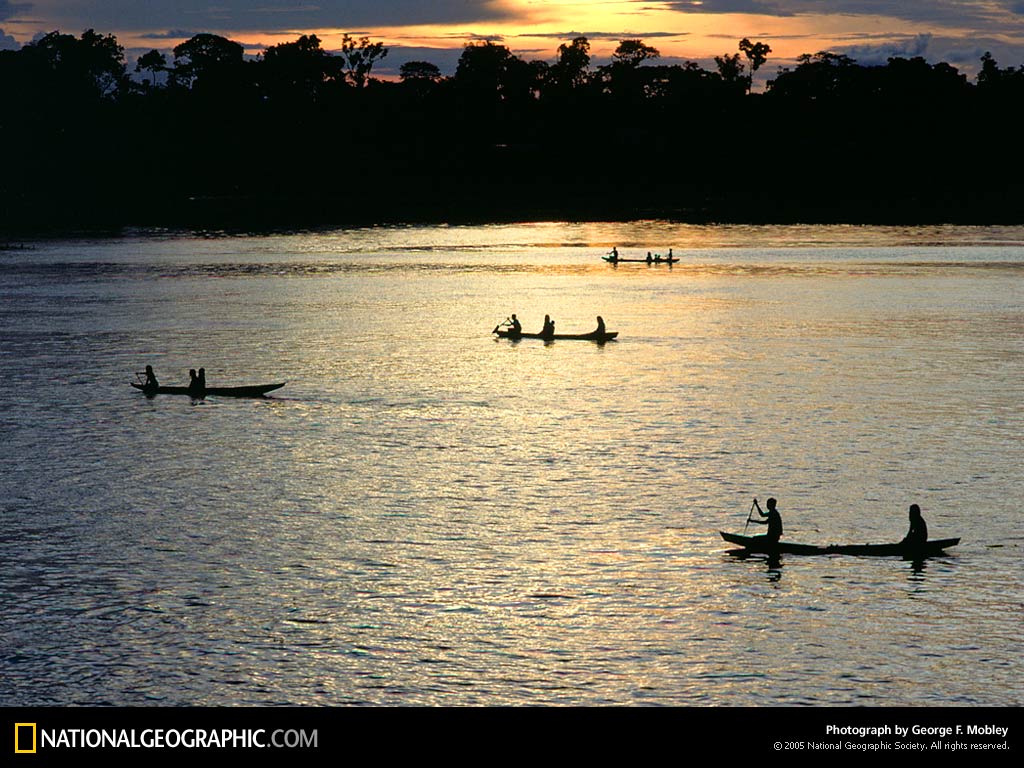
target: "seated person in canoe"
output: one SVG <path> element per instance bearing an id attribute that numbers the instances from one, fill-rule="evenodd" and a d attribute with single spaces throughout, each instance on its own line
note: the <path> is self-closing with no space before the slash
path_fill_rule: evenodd
<path id="1" fill-rule="evenodd" d="M 549 315 L 545 315 L 543 327 L 541 331 L 541 336 L 544 338 L 551 338 L 555 332 L 555 323 L 551 320 Z"/>
<path id="2" fill-rule="evenodd" d="M 510 329 L 509 334 L 515 336 L 522 333 L 522 326 L 515 313 L 509 319 L 508 317 L 504 323 L 500 323 L 495 327 L 494 332 L 497 332 L 499 328 L 506 327 Z"/>
<path id="3" fill-rule="evenodd" d="M 763 520 L 755 518 L 751 518 L 751 522 L 758 524 L 764 524 L 768 526 L 767 532 L 763 537 L 766 542 L 771 543 L 778 543 L 783 533 L 783 527 L 780 514 L 777 509 L 777 502 L 775 498 L 769 498 L 766 503 L 768 509 L 767 513 L 762 510 L 755 497 L 753 505 L 761 517 L 768 519 Z"/>
<path id="4" fill-rule="evenodd" d="M 202 396 L 205 391 L 205 384 L 200 379 L 195 369 L 189 369 L 190 382 L 188 388 L 189 394 L 195 397 Z"/>
<path id="5" fill-rule="evenodd" d="M 907 534 L 900 544 L 913 547 L 921 547 L 928 541 L 928 532 L 926 523 L 921 513 L 920 507 L 916 504 L 912 504 L 909 509 L 909 516 L 910 526 Z"/>
<path id="6" fill-rule="evenodd" d="M 155 393 L 159 387 L 159 383 L 151 365 L 147 365 L 145 368 L 143 386 L 143 391 Z"/>

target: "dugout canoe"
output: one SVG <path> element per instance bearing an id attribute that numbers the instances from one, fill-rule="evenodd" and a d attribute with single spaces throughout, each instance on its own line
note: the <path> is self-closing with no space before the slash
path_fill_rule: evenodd
<path id="1" fill-rule="evenodd" d="M 528 333 L 524 332 L 516 333 L 510 330 L 505 329 L 495 328 L 493 332 L 501 338 L 508 338 L 513 340 L 524 339 L 563 340 L 582 340 L 595 341 L 601 343 L 614 339 L 618 336 L 618 332 L 607 332 L 599 333 L 596 331 L 584 334 L 564 334 L 556 333 L 552 335 L 547 335 L 539 333 Z"/>
<path id="2" fill-rule="evenodd" d="M 609 263 L 635 263 L 658 264 L 673 264 L 680 261 L 679 257 L 664 258 L 657 259 L 653 258 L 649 260 L 645 258 L 616 258 L 608 256 L 602 256 L 602 259 Z"/>
<path id="3" fill-rule="evenodd" d="M 264 397 L 268 392 L 276 390 L 284 386 L 286 382 L 264 385 L 228 387 L 208 387 L 200 394 L 193 393 L 188 386 L 160 386 L 154 391 L 138 383 L 130 382 L 132 387 L 143 392 L 148 396 L 157 394 L 190 395 L 195 397 L 206 396 L 214 396 L 252 398 Z"/>
<path id="4" fill-rule="evenodd" d="M 837 545 L 820 546 L 788 542 L 766 543 L 762 537 L 738 535 L 719 531 L 725 541 L 742 547 L 744 551 L 751 553 L 809 555 L 897 556 L 914 559 L 939 555 L 946 549 L 958 545 L 961 538 L 940 539 L 928 541 L 924 545 L 908 546 L 901 543 L 881 544 Z"/>

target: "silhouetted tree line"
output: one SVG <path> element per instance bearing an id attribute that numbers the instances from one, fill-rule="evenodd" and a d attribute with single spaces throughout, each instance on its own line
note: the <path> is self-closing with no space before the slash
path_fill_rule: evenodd
<path id="1" fill-rule="evenodd" d="M 737 52 L 716 57 L 713 72 L 694 64 L 659 65 L 659 51 L 640 40 L 623 40 L 605 66 L 594 66 L 584 36 L 558 46 L 556 62 L 525 61 L 500 44 L 467 44 L 451 78 L 426 60 L 404 63 L 397 82 L 372 78 L 373 69 L 388 53 L 382 43 L 345 36 L 340 53 L 327 52 L 312 34 L 246 59 L 241 43 L 202 33 L 173 48 L 173 60 L 156 50 L 139 57 L 131 74 L 116 38 L 89 30 L 79 37 L 54 32 L 16 51 L 0 51 L 0 135 L 6 152 L 0 192 L 0 227 L 146 224 L 281 225 L 385 220 L 675 217 L 693 220 L 804 221 L 1022 221 L 1023 171 L 1017 119 L 1024 101 L 1024 68 L 1001 68 L 987 53 L 975 83 L 948 64 L 892 57 L 885 66 L 864 66 L 839 53 L 804 54 L 793 69 L 780 69 L 763 94 L 752 91 L 753 74 L 768 61 L 769 45 L 743 39 Z"/>

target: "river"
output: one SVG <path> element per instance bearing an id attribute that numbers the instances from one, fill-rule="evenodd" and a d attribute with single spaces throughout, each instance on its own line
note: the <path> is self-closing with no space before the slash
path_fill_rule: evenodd
<path id="1" fill-rule="evenodd" d="M 692 226 L 653 222 L 392 227 L 258 234 L 133 231 L 118 237 L 37 240 L 0 250 L 0 444 L 0 705 L 1021 705 L 1024 701 L 1020 503 L 1024 485 L 1024 228 Z M 866 557 L 734 558 L 717 531 L 742 532 L 753 497 L 777 497 L 787 540 L 824 544 L 898 541 L 907 530 L 907 506 L 920 503 L 932 538 L 962 537 L 961 545 L 923 563 Z M 205 367 L 209 386 L 288 382 L 266 400 L 145 396 L 127 385 L 149 363 L 163 384 L 186 384 L 189 368 Z M 534 332 L 548 313 L 563 333 L 592 331 L 600 314 L 619 337 L 615 342 L 496 340 L 490 331 L 513 312 Z M 614 246 L 629 258 L 672 249 L 680 264 L 607 264 L 599 258 Z"/>

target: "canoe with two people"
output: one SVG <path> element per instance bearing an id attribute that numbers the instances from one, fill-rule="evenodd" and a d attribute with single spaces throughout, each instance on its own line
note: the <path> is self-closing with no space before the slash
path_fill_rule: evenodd
<path id="1" fill-rule="evenodd" d="M 901 556 L 907 559 L 919 559 L 943 554 L 945 549 L 958 545 L 961 538 L 928 540 L 927 527 L 918 504 L 910 506 L 910 528 L 904 539 L 897 543 L 886 544 L 814 545 L 782 542 L 783 526 L 776 499 L 772 498 L 766 502 L 767 512 L 763 511 L 755 498 L 746 521 L 769 526 L 767 533 L 759 536 L 738 535 L 720 531 L 723 540 L 743 547 L 730 553 L 742 555 L 753 553 L 769 554 L 820 555 L 839 554 L 869 556 Z M 753 517 L 755 510 L 762 519 Z"/>
<path id="2" fill-rule="evenodd" d="M 196 398 L 200 398 L 204 396 L 206 392 L 205 369 L 201 367 L 197 373 L 195 369 L 190 369 L 189 373 L 190 379 L 189 388 L 189 394 Z"/>

